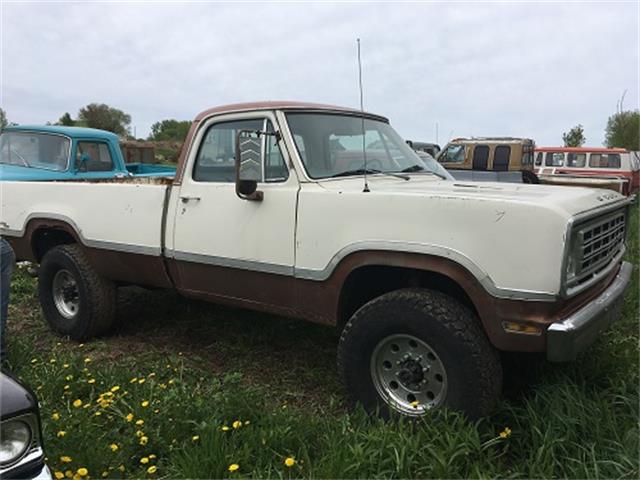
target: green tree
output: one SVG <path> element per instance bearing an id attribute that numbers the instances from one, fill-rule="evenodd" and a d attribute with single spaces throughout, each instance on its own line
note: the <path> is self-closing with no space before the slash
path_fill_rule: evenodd
<path id="1" fill-rule="evenodd" d="M 5 128 L 6 127 L 8 123 L 5 111 L 1 108 L 0 109 L 0 130 Z"/>
<path id="2" fill-rule="evenodd" d="M 57 125 L 68 126 L 73 126 L 75 125 L 75 121 L 73 120 L 68 112 L 65 112 L 56 123 Z"/>
<path id="3" fill-rule="evenodd" d="M 131 121 L 131 116 L 118 109 L 109 106 L 105 104 L 92 103 L 80 109 L 78 113 L 78 120 L 88 127 L 106 130 L 123 136 L 128 134 Z"/>
<path id="4" fill-rule="evenodd" d="M 564 147 L 580 147 L 585 144 L 586 139 L 584 135 L 584 130 L 583 125 L 579 124 L 572 128 L 567 132 L 562 134 L 562 138 L 564 142 Z"/>
<path id="5" fill-rule="evenodd" d="M 606 128 L 605 135 L 605 145 L 610 148 L 615 147 L 624 148 L 628 150 L 635 151 L 640 150 L 640 110 L 628 111 L 621 111 L 609 117 Z"/>
<path id="6" fill-rule="evenodd" d="M 184 141 L 190 127 L 191 123 L 190 121 L 180 121 L 173 119 L 168 119 L 154 123 L 151 127 L 151 133 L 148 139 L 155 141 Z"/>

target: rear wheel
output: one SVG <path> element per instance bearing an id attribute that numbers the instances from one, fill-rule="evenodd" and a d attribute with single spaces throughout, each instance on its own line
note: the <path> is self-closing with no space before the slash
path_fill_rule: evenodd
<path id="1" fill-rule="evenodd" d="M 352 398 L 363 405 L 368 412 L 388 417 L 394 412 L 410 416 L 420 416 L 431 410 L 445 406 L 465 413 L 473 419 L 490 413 L 499 396 L 502 383 L 502 371 L 497 351 L 492 347 L 474 315 L 470 310 L 453 299 L 439 292 L 420 289 L 407 289 L 388 293 L 366 304 L 355 313 L 343 330 L 338 349 L 338 362 L 340 374 Z"/>
<path id="2" fill-rule="evenodd" d="M 103 334 L 109 329 L 115 316 L 116 296 L 116 289 L 113 283 L 99 276 L 90 264 L 79 245 L 61 245 L 53 248 L 45 254 L 39 270 L 38 293 L 45 318 L 51 327 L 57 332 L 79 341 Z"/>

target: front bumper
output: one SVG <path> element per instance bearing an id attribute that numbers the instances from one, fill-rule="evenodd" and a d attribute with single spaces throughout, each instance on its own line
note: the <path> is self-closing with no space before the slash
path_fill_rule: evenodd
<path id="1" fill-rule="evenodd" d="M 607 289 L 588 304 L 562 321 L 551 324 L 547 332 L 547 359 L 554 362 L 573 361 L 579 353 L 584 350 L 596 340 L 602 331 L 618 319 L 625 291 L 629 284 L 633 268 L 629 262 L 623 262 L 617 275 Z"/>

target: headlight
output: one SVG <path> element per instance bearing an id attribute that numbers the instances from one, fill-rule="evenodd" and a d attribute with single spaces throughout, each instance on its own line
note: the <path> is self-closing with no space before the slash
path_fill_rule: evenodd
<path id="1" fill-rule="evenodd" d="M 15 420 L 11 421 L 3 422 L 1 426 L 0 439 L 0 465 L 5 466 L 13 463 L 19 460 L 27 450 L 31 444 L 32 432 L 30 426 L 24 422 Z"/>

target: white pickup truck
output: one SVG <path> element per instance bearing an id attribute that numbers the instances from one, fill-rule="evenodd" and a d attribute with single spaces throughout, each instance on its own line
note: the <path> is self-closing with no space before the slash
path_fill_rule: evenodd
<path id="1" fill-rule="evenodd" d="M 370 411 L 388 415 L 393 411 L 416 416 L 443 404 L 476 418 L 489 412 L 500 394 L 502 375 L 499 351 L 544 352 L 550 361 L 571 361 L 616 318 L 632 267 L 623 261 L 629 201 L 615 192 L 534 185 L 455 182 L 420 160 L 382 116 L 331 106 L 290 102 L 227 105 L 202 112 L 194 121 L 181 154 L 175 178 L 125 179 L 36 182 L 2 182 L 1 234 L 11 241 L 19 259 L 39 262 L 39 296 L 46 319 L 57 332 L 81 340 L 105 333 L 114 319 L 117 286 L 132 284 L 178 290 L 182 295 L 291 316 L 337 327 L 342 331 L 338 349 L 338 368 L 350 394 Z"/>

